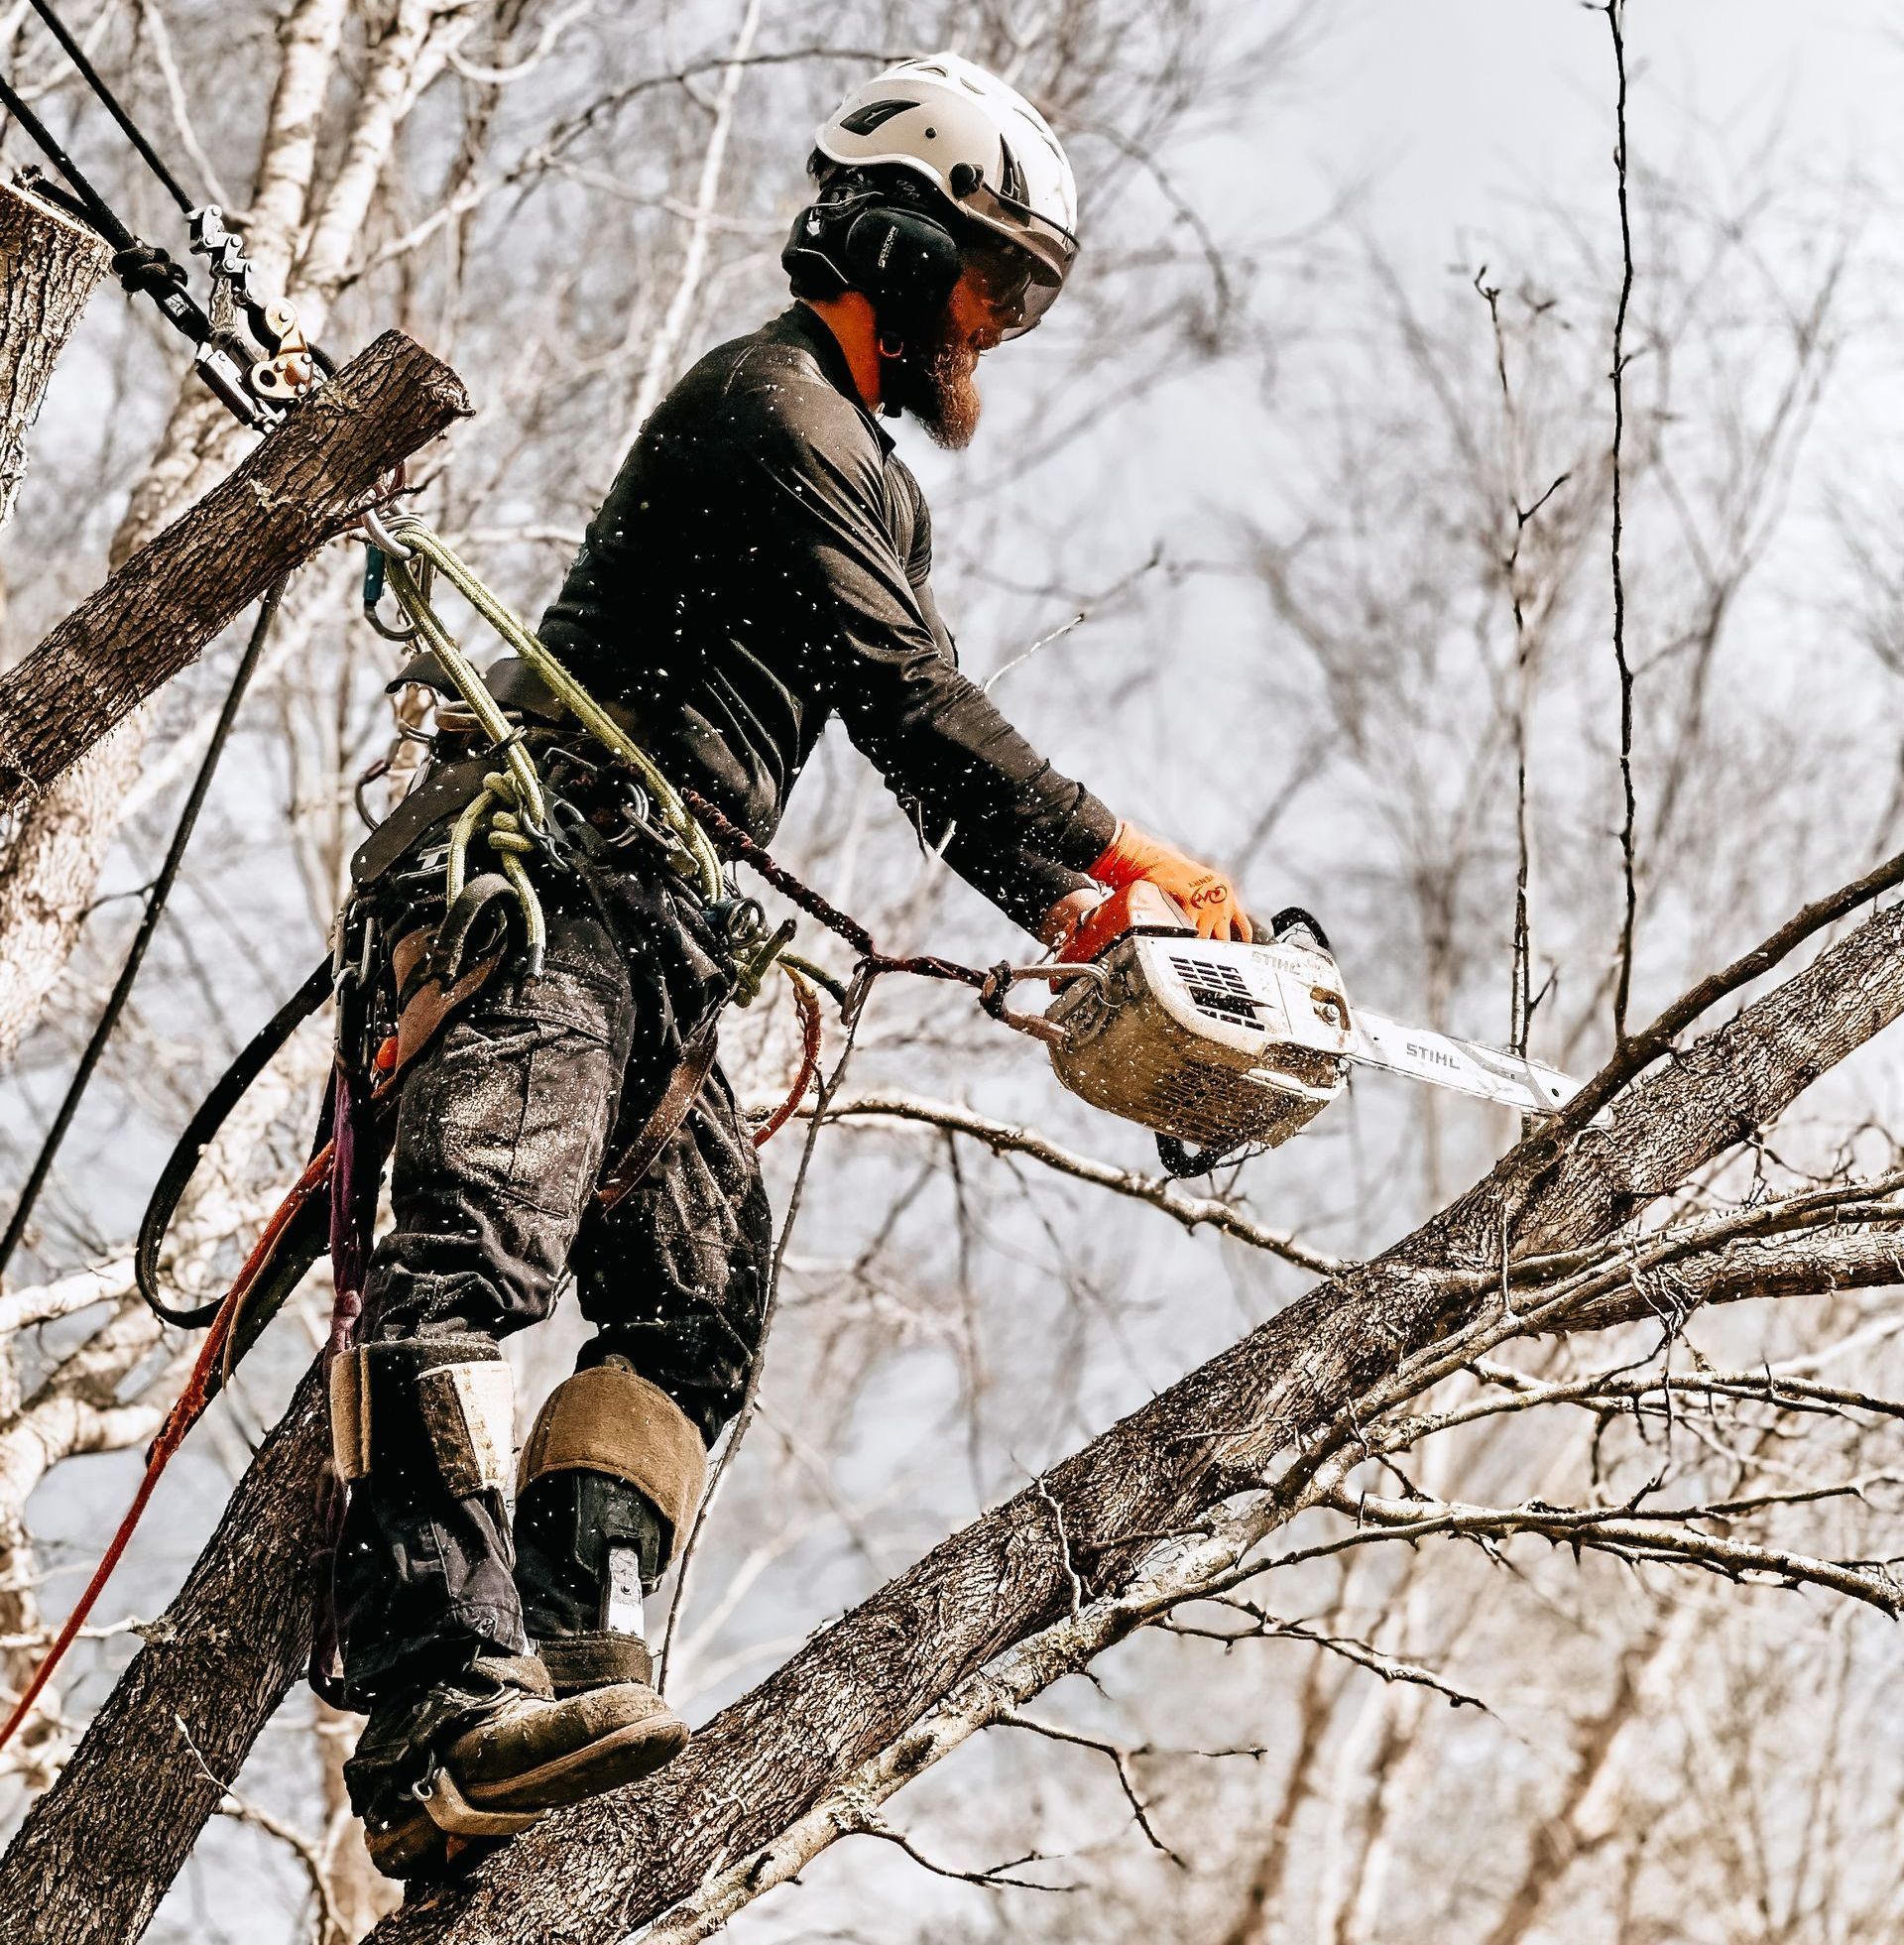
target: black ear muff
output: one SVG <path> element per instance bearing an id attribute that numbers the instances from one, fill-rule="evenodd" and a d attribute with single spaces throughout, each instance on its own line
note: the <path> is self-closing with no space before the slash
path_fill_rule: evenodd
<path id="1" fill-rule="evenodd" d="M 960 250 L 949 229 L 920 211 L 879 204 L 860 210 L 847 229 L 840 254 L 847 281 L 872 299 L 884 333 L 903 339 L 934 323 L 961 272 Z"/>

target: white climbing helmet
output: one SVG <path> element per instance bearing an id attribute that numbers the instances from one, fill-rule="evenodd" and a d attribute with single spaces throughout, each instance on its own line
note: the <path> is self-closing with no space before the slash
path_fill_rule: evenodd
<path id="1" fill-rule="evenodd" d="M 947 198 L 962 216 L 1028 256 L 1018 320 L 1005 335 L 1015 336 L 1035 326 L 1061 288 L 1077 253 L 1075 180 L 1066 156 L 1042 115 L 1012 87 L 957 54 L 948 52 L 904 61 L 853 89 L 814 137 L 818 152 L 834 164 L 857 169 L 894 167 L 921 177 Z"/>

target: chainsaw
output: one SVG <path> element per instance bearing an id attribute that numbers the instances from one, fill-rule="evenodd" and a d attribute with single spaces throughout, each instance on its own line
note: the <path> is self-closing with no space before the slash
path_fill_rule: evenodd
<path id="1" fill-rule="evenodd" d="M 1000 970 L 983 996 L 989 1012 L 1045 1042 L 1060 1083 L 1086 1101 L 1154 1131 L 1164 1167 L 1176 1175 L 1201 1173 L 1238 1149 L 1277 1147 L 1305 1127 L 1342 1092 L 1355 1066 L 1376 1068 L 1531 1115 L 1556 1112 L 1578 1091 L 1579 1083 L 1542 1062 L 1352 1007 L 1320 922 L 1296 907 L 1276 914 L 1265 937 L 1251 941 L 1203 939 L 1171 900 L 1141 880 L 1100 903 L 1055 963 Z M 1006 1008 L 1005 988 L 1025 978 L 1046 982 L 1057 990 L 1042 1018 Z"/>

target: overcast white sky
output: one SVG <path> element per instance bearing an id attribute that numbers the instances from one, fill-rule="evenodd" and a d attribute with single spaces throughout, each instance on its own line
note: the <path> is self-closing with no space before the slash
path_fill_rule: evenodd
<path id="1" fill-rule="evenodd" d="M 1339 182 L 1368 166 L 1383 164 L 1368 211 L 1385 242 L 1432 272 L 1467 235 L 1497 235 L 1517 205 L 1538 194 L 1573 201 L 1603 182 L 1610 194 L 1610 44 L 1605 17 L 1571 0 L 1353 0 L 1331 5 L 1316 73 L 1328 81 L 1264 134 L 1297 181 Z M 1782 119 L 1799 138 L 1794 150 L 1821 179 L 1857 171 L 1895 187 L 1898 160 L 1898 97 L 1904 74 L 1904 11 L 1885 0 L 1628 0 L 1629 136 L 1635 163 L 1700 160 L 1723 169 Z"/>

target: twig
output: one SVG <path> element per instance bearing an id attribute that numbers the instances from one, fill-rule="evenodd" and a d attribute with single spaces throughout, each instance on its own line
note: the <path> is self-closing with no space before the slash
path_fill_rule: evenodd
<path id="1" fill-rule="evenodd" d="M 1060 1505 L 1041 1476 L 1034 1481 L 1034 1488 L 1040 1501 L 1048 1508 L 1053 1519 L 1063 1571 L 1068 1582 L 1071 1615 L 1076 1618 L 1082 1610 L 1085 1594 L 1084 1584 L 1075 1566 Z"/>
<path id="2" fill-rule="evenodd" d="M 1634 1509 L 1573 1509 L 1530 1502 L 1517 1508 L 1490 1508 L 1454 1503 L 1389 1501 L 1335 1489 L 1325 1503 L 1359 1522 L 1356 1530 L 1338 1539 L 1240 1567 L 1217 1592 L 1259 1575 L 1390 1538 L 1413 1543 L 1427 1537 L 1450 1535 L 1489 1540 L 1529 1533 L 1575 1549 L 1589 1547 L 1630 1560 L 1698 1566 L 1738 1583 L 1757 1573 L 1787 1586 L 1814 1585 L 1866 1604 L 1895 1619 L 1904 1612 L 1904 1596 L 1889 1572 L 1745 1543 L 1651 1520 Z"/>
<path id="3" fill-rule="evenodd" d="M 1161 1838 L 1152 1823 L 1130 1766 L 1132 1753 L 1115 1744 L 1042 1722 L 1014 1710 L 1009 1710 L 999 1717 L 999 1723 L 1042 1736 L 1050 1740 L 1100 1753 L 1111 1761 L 1137 1825 L 1151 1846 L 1184 1871 L 1190 1868 L 1185 1859 Z"/>
<path id="4" fill-rule="evenodd" d="M 1620 768 L 1623 807 L 1620 837 L 1624 901 L 1613 1007 L 1613 1034 L 1616 1051 L 1625 1045 L 1636 916 L 1635 840 L 1636 802 L 1633 779 L 1633 677 L 1625 643 L 1625 595 L 1622 552 L 1623 526 L 1624 331 L 1634 277 L 1627 177 L 1627 82 L 1623 35 L 1624 0 L 1606 0 L 1617 81 L 1615 162 L 1622 254 L 1622 276 L 1612 334 L 1611 392 L 1612 404 L 1610 562 L 1613 605 L 1613 646 L 1620 689 Z"/>
<path id="5" fill-rule="evenodd" d="M 1555 1139 L 1586 1125 L 1629 1080 L 1669 1049 L 1675 1037 L 1721 999 L 1768 971 L 1808 937 L 1904 881 L 1904 852 L 1900 852 L 1859 878 L 1809 904 L 1758 945 L 1689 989 L 1637 1034 L 1622 1039 L 1609 1061 L 1546 1124 Z"/>
<path id="6" fill-rule="evenodd" d="M 1254 1248 L 1262 1249 L 1302 1269 L 1325 1275 L 1341 1274 L 1347 1265 L 1299 1242 L 1287 1232 L 1272 1230 L 1250 1221 L 1231 1205 L 1216 1198 L 1180 1195 L 1162 1178 L 1141 1175 L 1071 1152 L 1026 1128 L 991 1119 L 963 1106 L 904 1095 L 858 1095 L 838 1104 L 802 1109 L 809 1117 L 820 1113 L 835 1121 L 890 1118 L 915 1122 L 969 1136 L 998 1153 L 1023 1154 L 1058 1172 L 1148 1204 L 1192 1230 L 1205 1225 Z"/>
<path id="7" fill-rule="evenodd" d="M 1176 1619 L 1158 1624 L 1160 1631 L 1215 1641 L 1227 1646 L 1253 1639 L 1289 1639 L 1316 1645 L 1377 1675 L 1386 1683 L 1415 1684 L 1442 1695 L 1456 1708 L 1471 1707 L 1490 1716 L 1492 1712 L 1480 1696 L 1453 1687 L 1426 1666 L 1394 1657 L 1359 1639 L 1322 1633 L 1299 1621 L 1285 1620 L 1234 1595 L 1211 1594 L 1210 1602 L 1250 1618 L 1252 1626 L 1232 1631 L 1197 1629 Z"/>
<path id="8" fill-rule="evenodd" d="M 1044 1861 L 1043 1854 L 1035 1851 L 978 1873 L 939 1864 L 919 1851 L 909 1838 L 871 1813 L 859 1827 L 859 1834 L 875 1837 L 892 1844 L 922 1868 L 940 1877 L 993 1889 L 1004 1887 L 1022 1888 L 1051 1892 L 1071 1891 L 1079 1887 L 1071 1884 L 1049 1884 L 1007 1875 L 1024 1864 Z"/>
<path id="9" fill-rule="evenodd" d="M 317 1846 L 303 1834 L 246 1798 L 211 1770 L 181 1715 L 173 1718 L 184 1745 L 207 1783 L 222 1793 L 217 1812 L 250 1824 L 287 1845 L 299 1860 L 310 1883 L 323 1923 L 325 1941 L 347 1942 L 349 1935 L 334 1899 Z"/>

